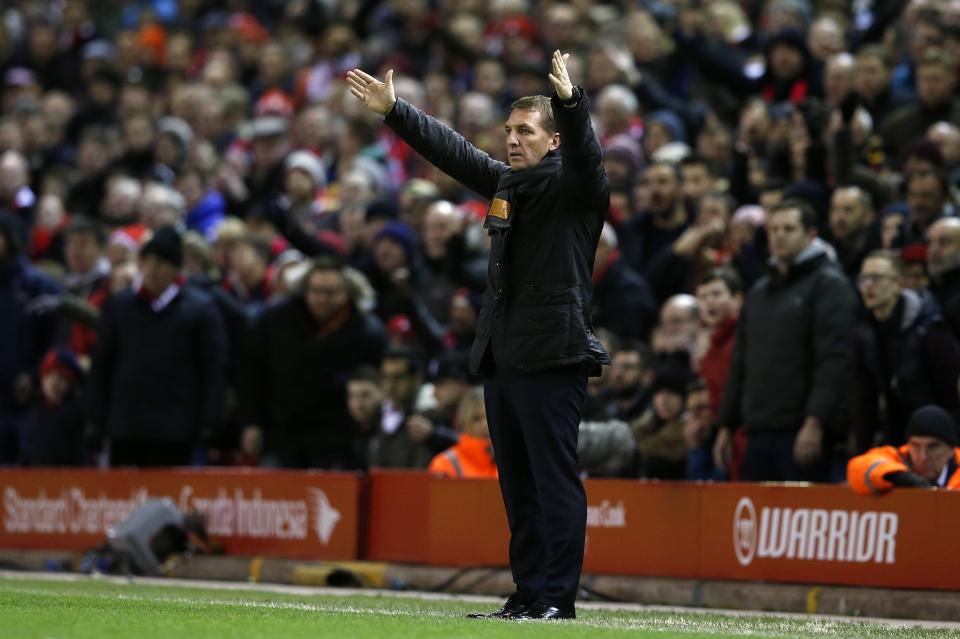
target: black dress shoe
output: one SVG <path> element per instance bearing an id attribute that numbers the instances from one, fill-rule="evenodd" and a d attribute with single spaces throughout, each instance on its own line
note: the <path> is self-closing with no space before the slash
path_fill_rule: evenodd
<path id="1" fill-rule="evenodd" d="M 530 601 L 525 599 L 518 593 L 513 593 L 499 609 L 490 613 L 469 613 L 466 618 L 511 618 L 515 615 L 527 610 L 531 605 Z"/>
<path id="2" fill-rule="evenodd" d="M 549 620 L 572 619 L 576 618 L 574 610 L 562 610 L 556 607 L 540 603 L 536 603 L 528 607 L 524 610 L 508 617 L 510 619 L 519 621 L 534 620 Z"/>

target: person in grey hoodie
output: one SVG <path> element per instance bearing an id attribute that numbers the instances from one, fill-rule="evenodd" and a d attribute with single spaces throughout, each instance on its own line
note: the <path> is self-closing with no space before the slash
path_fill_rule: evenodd
<path id="1" fill-rule="evenodd" d="M 767 226 L 771 271 L 754 285 L 747 297 L 740 316 L 729 375 L 720 411 L 719 430 L 713 453 L 718 468 L 729 468 L 733 430 L 742 424 L 747 436 L 747 449 L 741 472 L 745 481 L 814 481 L 827 479 L 830 462 L 829 447 L 846 439 L 845 388 L 851 372 L 850 342 L 854 331 L 856 298 L 847 278 L 817 237 L 817 215 L 807 202 L 788 199 L 771 210 Z"/>

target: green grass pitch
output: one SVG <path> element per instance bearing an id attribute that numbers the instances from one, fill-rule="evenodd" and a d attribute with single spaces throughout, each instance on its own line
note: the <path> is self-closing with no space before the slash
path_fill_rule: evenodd
<path id="1" fill-rule="evenodd" d="M 98 639 L 118 637 L 138 639 L 272 638 L 285 639 L 340 637 L 351 639 L 384 638 L 534 638 L 705 637 L 862 637 L 922 639 L 960 636 L 957 629 L 935 629 L 884 625 L 871 622 L 745 615 L 733 616 L 706 613 L 646 612 L 580 607 L 576 621 L 520 623 L 496 620 L 470 620 L 463 617 L 468 611 L 491 609 L 492 603 L 387 595 L 290 594 L 253 590 L 129 583 L 113 580 L 51 581 L 17 577 L 0 579 L 0 637 L 7 639 Z"/>

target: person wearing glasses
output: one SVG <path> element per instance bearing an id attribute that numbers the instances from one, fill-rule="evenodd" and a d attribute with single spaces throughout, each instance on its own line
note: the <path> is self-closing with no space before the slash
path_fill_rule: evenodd
<path id="1" fill-rule="evenodd" d="M 903 288 L 903 264 L 894 252 L 879 250 L 869 253 L 862 266 L 856 283 L 868 315 L 859 322 L 856 333 L 856 352 L 859 407 L 854 434 L 857 453 L 880 444 L 899 446 L 906 442 L 905 430 L 911 414 L 924 405 L 937 404 L 957 418 L 960 414 L 957 384 L 960 377 L 960 349 L 935 300 L 929 292 Z"/>

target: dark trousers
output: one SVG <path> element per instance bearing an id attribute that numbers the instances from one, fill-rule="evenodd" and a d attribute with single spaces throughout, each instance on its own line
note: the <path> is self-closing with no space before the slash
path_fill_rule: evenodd
<path id="1" fill-rule="evenodd" d="M 151 467 L 182 466 L 190 466 L 192 461 L 192 448 L 190 444 L 170 442 L 147 442 L 143 441 L 110 439 L 110 467 L 128 466 Z"/>
<path id="2" fill-rule="evenodd" d="M 741 477 L 742 481 L 799 481 L 822 482 L 826 480 L 826 465 L 823 458 L 809 466 L 801 466 L 796 463 L 793 452 L 797 431 L 748 431 L 746 453 L 742 464 Z"/>
<path id="3" fill-rule="evenodd" d="M 528 374 L 496 374 L 484 380 L 485 401 L 489 428 L 499 472 L 499 480 L 511 534 L 509 557 L 514 581 L 522 597 L 572 612 L 578 590 L 583 558 L 586 520 L 586 496 L 578 474 L 577 444 L 581 411 L 586 397 L 587 374 L 579 367 L 566 367 Z"/>

